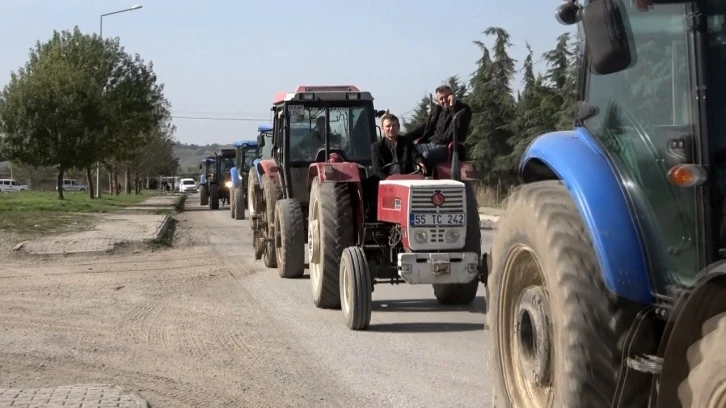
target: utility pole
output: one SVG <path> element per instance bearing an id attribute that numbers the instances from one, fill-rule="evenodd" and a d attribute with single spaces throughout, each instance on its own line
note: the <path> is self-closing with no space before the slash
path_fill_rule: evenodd
<path id="1" fill-rule="evenodd" d="M 103 17 L 116 14 L 137 10 L 144 7 L 141 5 L 135 5 L 129 8 L 121 10 L 100 15 L 100 24 L 99 35 L 102 40 L 103 38 Z M 96 167 L 96 198 L 101 198 L 101 185 L 100 181 L 101 173 L 101 165 L 100 160 L 97 160 Z"/>

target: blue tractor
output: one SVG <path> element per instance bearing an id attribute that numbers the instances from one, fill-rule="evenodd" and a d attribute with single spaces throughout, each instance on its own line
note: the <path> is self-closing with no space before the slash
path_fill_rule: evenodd
<path id="1" fill-rule="evenodd" d="M 245 220 L 245 209 L 247 201 L 249 170 L 253 162 L 260 157 L 260 147 L 257 140 L 246 140 L 233 143 L 236 151 L 235 166 L 231 170 L 231 179 L 233 183 L 233 187 L 231 190 L 231 202 L 230 206 L 232 219 L 241 220 Z"/>
<path id="2" fill-rule="evenodd" d="M 250 214 L 250 218 L 253 219 L 257 216 L 257 210 L 261 205 L 261 199 L 262 195 L 261 186 L 261 175 L 257 170 L 258 163 L 262 159 L 267 159 L 272 157 L 272 142 L 273 124 L 260 124 L 258 127 L 258 134 L 257 141 L 259 156 L 251 162 L 248 168 L 248 178 L 246 200 L 247 198 L 247 208 Z M 254 222 L 251 222 L 251 228 L 254 229 Z"/>
<path id="3" fill-rule="evenodd" d="M 726 407 L 726 205 L 726 80 L 723 70 L 726 51 L 726 0 L 591 0 L 582 5 L 570 0 L 555 13 L 562 24 L 578 24 L 583 34 L 580 86 L 582 98 L 573 130 L 542 134 L 529 145 L 519 165 L 522 184 L 511 195 L 494 240 L 487 283 L 487 315 L 490 338 L 489 362 L 495 407 Z"/>

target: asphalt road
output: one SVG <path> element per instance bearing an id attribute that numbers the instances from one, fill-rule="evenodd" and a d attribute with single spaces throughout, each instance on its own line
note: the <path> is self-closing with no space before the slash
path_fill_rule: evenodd
<path id="1" fill-rule="evenodd" d="M 301 354 L 316 360 L 337 383 L 331 387 L 360 397 L 360 401 L 351 401 L 349 406 L 410 407 L 491 407 L 491 390 L 486 360 L 487 354 L 484 289 L 482 284 L 475 303 L 468 307 L 441 307 L 437 303 L 429 285 L 377 285 L 373 294 L 373 314 L 369 331 L 354 332 L 345 327 L 341 310 L 320 310 L 313 305 L 310 282 L 307 273 L 303 279 L 285 280 L 252 257 L 250 221 L 231 220 L 229 206 L 213 211 L 199 206 L 199 198 L 195 195 L 187 200 L 185 217 L 204 219 L 205 228 L 219 227 L 219 233 L 209 233 L 209 243 L 218 253 L 250 254 L 245 266 L 256 272 L 238 278 L 245 292 L 253 293 L 257 304 L 276 318 L 270 324 L 289 334 Z M 482 230 L 483 251 L 490 249 L 493 230 Z"/>

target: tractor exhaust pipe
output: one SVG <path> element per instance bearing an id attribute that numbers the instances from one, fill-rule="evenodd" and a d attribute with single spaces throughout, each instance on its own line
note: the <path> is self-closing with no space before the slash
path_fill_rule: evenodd
<path id="1" fill-rule="evenodd" d="M 458 132 L 456 125 L 456 121 L 458 117 L 464 111 L 460 109 L 460 111 L 456 113 L 452 119 L 453 133 L 453 138 L 452 142 L 453 148 L 451 162 L 451 179 L 456 181 L 460 181 L 459 151 L 458 150 L 458 141 L 459 137 Z"/>

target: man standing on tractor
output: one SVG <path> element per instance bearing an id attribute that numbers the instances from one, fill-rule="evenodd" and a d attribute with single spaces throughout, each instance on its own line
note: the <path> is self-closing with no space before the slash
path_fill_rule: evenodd
<path id="1" fill-rule="evenodd" d="M 390 174 L 401 174 L 412 173 L 417 169 L 425 173 L 424 158 L 410 139 L 398 135 L 400 124 L 398 119 L 395 115 L 386 113 L 381 118 L 381 127 L 385 137 L 371 145 L 372 169 L 372 175 L 362 182 L 362 186 L 367 208 L 366 212 L 370 219 L 374 220 L 375 214 L 378 185 L 381 180 L 385 180 Z"/>
<path id="2" fill-rule="evenodd" d="M 467 135 L 470 121 L 472 116 L 470 107 L 462 101 L 456 100 L 451 87 L 444 85 L 437 88 L 435 92 L 438 103 L 431 110 L 426 122 L 413 129 L 402 136 L 414 141 L 418 150 L 422 153 L 428 167 L 432 168 L 438 163 L 444 162 L 447 157 L 447 145 L 452 142 L 454 129 L 455 126 L 459 136 L 458 143 L 463 143 Z M 453 123 L 454 114 L 463 111 L 457 118 L 455 123 Z"/>

